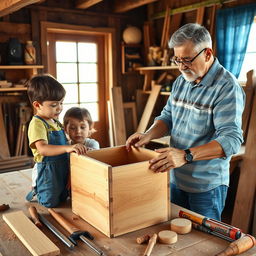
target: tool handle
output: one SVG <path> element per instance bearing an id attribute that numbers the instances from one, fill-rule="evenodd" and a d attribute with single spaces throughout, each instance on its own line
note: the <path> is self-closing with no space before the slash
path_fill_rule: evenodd
<path id="1" fill-rule="evenodd" d="M 256 241 L 254 237 L 250 235 L 246 234 L 237 240 L 233 242 L 223 251 L 215 255 L 218 256 L 230 256 L 240 254 L 250 249 L 256 245 Z"/>
<path id="2" fill-rule="evenodd" d="M 148 245 L 143 255 L 144 256 L 150 256 L 151 253 L 155 244 L 156 244 L 157 238 L 157 234 L 154 234 L 150 239 L 148 243 Z"/>
<path id="3" fill-rule="evenodd" d="M 39 219 L 38 212 L 37 214 L 37 210 L 34 206 L 30 206 L 29 208 L 29 212 L 34 223 L 37 227 L 41 229 L 43 225 L 42 224 Z"/>
<path id="4" fill-rule="evenodd" d="M 72 224 L 67 220 L 60 214 L 55 211 L 53 210 L 55 209 L 49 208 L 48 210 L 49 212 L 56 221 L 65 229 L 71 234 L 74 234 L 72 233 L 76 232 L 80 230 Z"/>

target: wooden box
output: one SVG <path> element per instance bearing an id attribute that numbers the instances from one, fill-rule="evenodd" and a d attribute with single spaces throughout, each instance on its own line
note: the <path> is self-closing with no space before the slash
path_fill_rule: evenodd
<path id="1" fill-rule="evenodd" d="M 119 147 L 107 148 L 87 152 L 87 156 L 79 156 L 73 152 L 71 155 L 71 181 L 72 203 L 72 211 L 81 217 L 93 226 L 109 237 L 113 237 L 143 228 L 166 221 L 170 219 L 169 172 L 161 173 L 155 173 L 148 168 L 149 164 L 148 160 L 156 156 L 156 152 L 144 148 L 136 149 L 134 148 L 128 153 L 124 145 Z"/>

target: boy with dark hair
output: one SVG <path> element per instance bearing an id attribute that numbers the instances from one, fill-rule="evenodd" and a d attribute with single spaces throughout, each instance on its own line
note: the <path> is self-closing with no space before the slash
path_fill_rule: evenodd
<path id="1" fill-rule="evenodd" d="M 62 85 L 50 75 L 39 75 L 34 77 L 29 81 L 28 88 L 28 97 L 35 110 L 35 115 L 32 119 L 29 125 L 28 132 L 29 144 L 34 156 L 34 160 L 36 163 L 32 175 L 32 184 L 33 190 L 27 195 L 26 200 L 31 201 L 36 194 L 39 203 L 46 207 L 55 207 L 61 202 L 65 201 L 68 195 L 68 191 L 67 187 L 69 172 L 69 162 L 68 153 L 73 152 L 80 154 L 86 154 L 86 148 L 81 144 L 67 145 L 67 140 L 62 126 L 58 120 L 59 115 L 63 109 L 62 105 L 66 92 Z"/>

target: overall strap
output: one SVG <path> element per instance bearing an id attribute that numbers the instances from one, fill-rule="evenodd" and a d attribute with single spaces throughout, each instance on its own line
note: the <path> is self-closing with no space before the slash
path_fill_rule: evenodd
<path id="1" fill-rule="evenodd" d="M 47 129 L 51 128 L 50 127 L 50 126 L 44 119 L 37 115 L 33 116 L 37 118 L 40 120 L 46 125 Z"/>

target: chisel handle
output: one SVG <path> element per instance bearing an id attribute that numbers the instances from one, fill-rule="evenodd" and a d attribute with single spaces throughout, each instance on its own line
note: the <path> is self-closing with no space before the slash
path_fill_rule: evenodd
<path id="1" fill-rule="evenodd" d="M 61 214 L 57 213 L 54 209 L 50 208 L 48 210 L 52 217 L 65 229 L 71 234 L 74 234 L 72 233 L 76 232 L 80 230 L 76 227 L 62 216 Z"/>
<path id="2" fill-rule="evenodd" d="M 37 227 L 41 229 L 43 225 L 42 224 L 39 219 L 38 212 L 37 214 L 37 210 L 34 206 L 30 206 L 29 208 L 29 212 L 34 223 Z"/>

